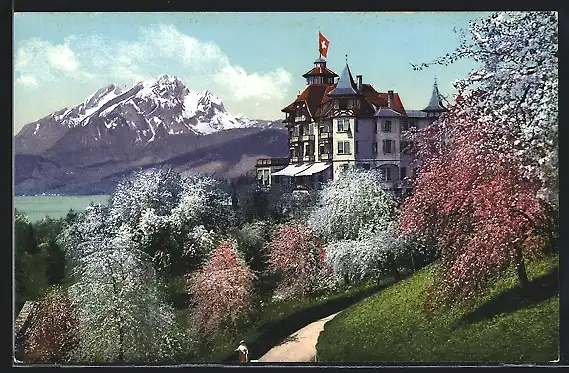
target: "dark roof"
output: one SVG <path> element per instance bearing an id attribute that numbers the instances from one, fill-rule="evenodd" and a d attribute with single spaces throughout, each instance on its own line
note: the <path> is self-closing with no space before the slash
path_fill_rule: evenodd
<path id="1" fill-rule="evenodd" d="M 322 101 L 322 99 L 328 89 L 333 86 L 325 84 L 310 84 L 299 94 L 295 101 L 283 109 L 282 108 L 283 113 L 288 111 L 294 107 L 296 103 L 305 102 L 308 108 L 311 115 L 313 116 L 316 112 L 318 108 Z"/>
<path id="2" fill-rule="evenodd" d="M 329 69 L 325 67 L 314 67 L 313 69 L 303 75 L 304 79 L 310 76 L 316 76 L 320 75 L 325 76 L 337 77 L 338 75 Z"/>
<path id="3" fill-rule="evenodd" d="M 427 113 L 422 110 L 407 110 L 407 116 L 410 117 L 414 118 L 415 117 L 427 117 Z"/>
<path id="4" fill-rule="evenodd" d="M 424 111 L 446 111 L 447 109 L 442 105 L 441 96 L 438 90 L 437 84 L 435 81 L 433 88 L 432 95 L 429 103 L 427 107 L 422 110 Z"/>
<path id="5" fill-rule="evenodd" d="M 398 117 L 403 115 L 389 108 L 383 107 L 382 107 L 378 109 L 374 116 L 377 117 Z"/>
<path id="6" fill-rule="evenodd" d="M 328 95 L 330 96 L 353 95 L 358 95 L 360 94 L 357 89 L 357 87 L 354 81 L 348 65 L 347 64 L 342 72 L 335 89 L 331 91 Z"/>
<path id="7" fill-rule="evenodd" d="M 388 102 L 387 93 L 382 93 L 378 92 L 369 84 L 362 84 L 362 93 L 366 99 L 376 107 L 379 108 L 383 107 L 386 108 L 388 107 Z M 393 105 L 392 109 L 402 115 L 406 115 L 406 111 L 403 105 L 398 93 L 394 93 L 393 98 Z"/>

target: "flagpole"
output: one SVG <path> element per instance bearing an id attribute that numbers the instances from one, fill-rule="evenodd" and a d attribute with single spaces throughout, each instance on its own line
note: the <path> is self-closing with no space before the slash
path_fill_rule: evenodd
<path id="1" fill-rule="evenodd" d="M 321 59 L 322 58 L 320 42 L 320 35 L 321 33 L 320 26 L 318 26 L 319 35 L 318 39 L 318 43 L 319 59 Z"/>

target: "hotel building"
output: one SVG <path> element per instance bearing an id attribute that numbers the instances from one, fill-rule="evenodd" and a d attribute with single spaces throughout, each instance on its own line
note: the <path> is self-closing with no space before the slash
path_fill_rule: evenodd
<path id="1" fill-rule="evenodd" d="M 355 81 L 347 63 L 339 77 L 326 66 L 326 60 L 320 57 L 314 63 L 314 67 L 302 76 L 306 79 L 306 86 L 291 104 L 282 109 L 285 115 L 283 122 L 289 132 L 289 158 L 259 159 L 256 166 L 258 180 L 261 185 L 269 186 L 273 183 L 290 183 L 308 188 L 320 188 L 322 184 L 335 177 L 349 167 L 380 170 L 385 188 L 399 195 L 409 190 L 408 177 L 414 173 L 411 150 L 413 144 L 402 140 L 402 132 L 414 127 L 419 129 L 429 125 L 446 109 L 442 104 L 441 97 L 435 81 L 429 105 L 421 110 L 406 110 L 398 93 L 391 90 L 379 92 L 370 84 L 365 84 L 362 75 L 356 75 Z"/>

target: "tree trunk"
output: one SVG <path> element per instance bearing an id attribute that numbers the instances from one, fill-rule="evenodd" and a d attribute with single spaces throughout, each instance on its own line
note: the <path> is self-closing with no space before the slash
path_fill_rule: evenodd
<path id="1" fill-rule="evenodd" d="M 124 347 L 123 349 L 124 341 L 124 334 L 122 326 L 122 324 L 119 330 L 119 357 L 118 355 L 119 362 L 124 362 Z"/>
<path id="2" fill-rule="evenodd" d="M 397 268 L 395 261 L 393 260 L 394 259 L 390 260 L 390 268 L 392 275 L 396 281 L 402 280 L 400 279 L 402 278 Z"/>
<path id="3" fill-rule="evenodd" d="M 516 268 L 517 274 L 519 281 L 520 286 L 524 294 L 527 294 L 529 289 L 530 283 L 528 278 L 524 260 L 522 250 L 520 245 L 516 245 L 514 249 L 514 257 Z"/>

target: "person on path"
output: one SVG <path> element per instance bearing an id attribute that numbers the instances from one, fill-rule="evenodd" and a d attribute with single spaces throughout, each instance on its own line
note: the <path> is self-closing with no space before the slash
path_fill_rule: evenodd
<path id="1" fill-rule="evenodd" d="M 248 349 L 246 345 L 244 340 L 242 340 L 241 339 L 240 344 L 236 350 L 234 351 L 239 351 L 239 362 L 247 362 L 249 361 L 248 354 Z"/>

